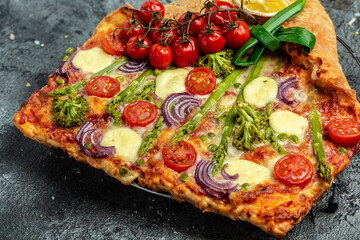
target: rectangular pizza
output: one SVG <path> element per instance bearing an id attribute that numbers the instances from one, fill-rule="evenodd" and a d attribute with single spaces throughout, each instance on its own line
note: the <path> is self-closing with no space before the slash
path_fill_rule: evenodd
<path id="1" fill-rule="evenodd" d="M 60 148 L 70 156 L 105 172 L 127 185 L 134 182 L 150 190 L 169 193 L 179 202 L 187 201 L 205 212 L 213 212 L 227 216 L 234 220 L 248 221 L 275 237 L 281 238 L 303 219 L 321 195 L 329 189 L 337 174 L 345 168 L 358 150 L 360 138 L 359 104 L 342 71 L 336 49 L 336 35 L 331 20 L 318 0 L 264 1 L 178 0 L 165 6 L 156 0 L 146 0 L 138 10 L 127 4 L 106 16 L 97 26 L 92 36 L 80 47 L 67 49 L 62 64 L 48 77 L 46 86 L 34 92 L 14 116 L 14 123 L 24 135 L 50 147 Z"/>

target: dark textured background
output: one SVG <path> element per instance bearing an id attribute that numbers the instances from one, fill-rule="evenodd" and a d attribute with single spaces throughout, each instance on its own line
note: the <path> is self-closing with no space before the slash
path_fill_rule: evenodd
<path id="1" fill-rule="evenodd" d="M 273 239 L 271 237 L 249 223 L 233 221 L 227 218 L 210 213 L 203 214 L 187 202 L 180 204 L 173 200 L 156 196 L 129 186 L 124 186 L 104 173 L 72 159 L 59 150 L 51 149 L 24 137 L 12 124 L 12 116 L 33 91 L 42 87 L 46 82 L 47 77 L 60 63 L 60 59 L 66 48 L 79 46 L 89 37 L 99 21 L 107 14 L 123 5 L 124 1 L 108 0 L 90 0 L 86 1 L 74 0 L 0 0 L 0 167 L 0 239 L 130 239 L 158 239 Z M 360 239 L 360 162 L 358 154 L 349 165 L 337 178 L 340 201 L 340 209 L 334 214 L 325 212 L 330 194 L 325 193 L 305 219 L 288 234 L 285 239 Z M 360 10 L 360 1 L 347 0 L 322 1 L 334 23 L 337 33 L 360 55 L 360 35 L 354 36 L 360 27 L 360 15 L 350 27 L 348 23 Z M 358 82 L 360 71 L 355 62 L 342 46 L 339 46 L 340 60 L 351 86 L 356 89 L 360 90 Z M 140 7 L 140 1 L 134 1 L 133 6 Z M 10 34 L 16 35 L 14 40 L 9 39 Z"/>

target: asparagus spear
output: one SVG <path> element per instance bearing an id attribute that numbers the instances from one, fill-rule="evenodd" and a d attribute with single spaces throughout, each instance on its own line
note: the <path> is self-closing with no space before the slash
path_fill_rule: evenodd
<path id="1" fill-rule="evenodd" d="M 148 95 L 153 92 L 154 92 L 155 88 L 155 81 L 150 81 L 149 83 L 145 84 L 142 88 L 137 90 L 137 91 L 123 99 L 123 102 L 126 103 L 130 103 L 137 100 L 143 100 L 152 102 L 153 100 L 151 96 Z"/>
<path id="2" fill-rule="evenodd" d="M 163 116 L 160 116 L 153 129 L 145 135 L 145 136 L 142 143 L 141 144 L 139 150 L 139 156 L 141 156 L 145 154 L 152 145 L 154 141 L 158 136 L 161 131 L 161 130 L 164 125 Z"/>
<path id="3" fill-rule="evenodd" d="M 321 127 L 319 117 L 316 108 L 312 105 L 311 122 L 312 122 L 311 129 L 314 153 L 317 159 L 317 161 L 316 168 L 319 175 L 324 181 L 329 182 L 331 181 L 332 177 L 332 171 L 330 167 L 327 163 L 326 161 L 325 154 L 323 146 L 323 141 L 321 131 Z"/>
<path id="4" fill-rule="evenodd" d="M 47 95 L 47 96 L 52 97 L 58 97 L 66 95 L 72 92 L 72 91 L 76 91 L 83 87 L 94 77 L 106 74 L 111 72 L 128 62 L 128 58 L 124 56 L 123 56 L 112 64 L 105 68 L 94 74 L 88 78 L 80 82 L 78 82 L 72 85 L 63 87 L 55 90 Z"/>
<path id="5" fill-rule="evenodd" d="M 243 70 L 243 68 L 239 68 L 241 69 L 236 69 L 229 75 L 220 83 L 217 86 L 217 87 L 212 93 L 205 103 L 201 108 L 194 116 L 192 119 L 179 128 L 173 137 L 171 141 L 171 145 L 173 145 L 186 138 L 190 132 L 191 133 L 196 128 L 201 120 L 212 107 L 215 106 L 223 95 L 234 82 Z"/>
<path id="6" fill-rule="evenodd" d="M 149 69 L 145 71 L 128 85 L 127 87 L 111 100 L 107 103 L 105 109 L 108 114 L 112 115 L 114 122 L 113 124 L 117 126 L 121 124 L 121 113 L 116 110 L 120 107 L 119 106 L 121 101 L 126 97 L 133 93 L 133 92 L 146 78 L 147 77 L 152 74 L 153 70 Z"/>

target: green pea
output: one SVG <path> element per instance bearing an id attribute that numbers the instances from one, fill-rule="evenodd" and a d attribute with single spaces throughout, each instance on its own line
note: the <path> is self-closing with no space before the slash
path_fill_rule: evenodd
<path id="1" fill-rule="evenodd" d="M 68 57 L 70 56 L 67 55 L 63 56 L 61 60 L 64 62 L 65 62 L 70 58 Z"/>
<path id="2" fill-rule="evenodd" d="M 338 149 L 338 153 L 346 155 L 344 154 L 347 154 L 347 149 L 343 147 L 339 147 Z"/>
<path id="3" fill-rule="evenodd" d="M 173 70 L 178 68 L 175 66 L 170 66 L 170 68 L 169 66 L 167 70 Z"/>
<path id="4" fill-rule="evenodd" d="M 161 109 L 163 104 L 163 102 L 161 101 L 159 101 L 155 103 L 155 106 L 159 109 Z"/>
<path id="5" fill-rule="evenodd" d="M 280 141 L 286 141 L 288 139 L 288 135 L 284 133 L 282 133 L 277 136 Z"/>
<path id="6" fill-rule="evenodd" d="M 209 139 L 210 138 L 213 138 L 217 135 L 215 133 L 211 132 L 209 133 L 208 134 Z"/>
<path id="7" fill-rule="evenodd" d="M 296 135 L 290 135 L 289 137 L 289 141 L 294 144 L 297 144 L 301 141 L 300 140 Z"/>
<path id="8" fill-rule="evenodd" d="M 208 138 L 206 135 L 200 135 L 199 138 L 201 142 L 206 142 Z"/>
<path id="9" fill-rule="evenodd" d="M 143 158 L 138 158 L 135 162 L 136 165 L 139 166 L 144 166 L 145 164 L 145 162 Z"/>
<path id="10" fill-rule="evenodd" d="M 64 79 L 60 78 L 56 80 L 56 84 L 59 86 L 66 84 L 65 83 Z"/>
<path id="11" fill-rule="evenodd" d="M 84 148 L 88 150 L 90 150 L 92 147 L 91 142 L 87 141 L 84 145 Z"/>
<path id="12" fill-rule="evenodd" d="M 128 174 L 129 172 L 129 170 L 127 168 L 123 167 L 120 169 L 120 176 L 124 176 Z"/>
<path id="13" fill-rule="evenodd" d="M 158 76 L 163 72 L 159 69 L 155 69 L 154 71 L 154 75 L 157 77 Z"/>
<path id="14" fill-rule="evenodd" d="M 182 182 L 186 182 L 187 181 L 189 177 L 188 174 L 181 174 L 179 178 Z"/>
<path id="15" fill-rule="evenodd" d="M 207 149 L 208 149 L 208 151 L 212 152 L 210 153 L 215 153 L 218 147 L 218 146 L 214 144 L 210 144 Z"/>
<path id="16" fill-rule="evenodd" d="M 74 52 L 74 49 L 71 47 L 70 47 L 66 49 L 65 54 L 69 56 Z"/>
<path id="17" fill-rule="evenodd" d="M 114 79 L 116 79 L 120 82 L 122 82 L 126 79 L 122 76 L 119 76 Z"/>
<path id="18" fill-rule="evenodd" d="M 234 83 L 233 87 L 237 89 L 239 89 L 241 86 L 241 84 L 239 83 Z"/>
<path id="19" fill-rule="evenodd" d="M 242 184 L 240 189 L 238 190 L 241 191 L 247 191 L 249 189 L 250 185 L 249 183 L 245 183 L 243 184 Z"/>

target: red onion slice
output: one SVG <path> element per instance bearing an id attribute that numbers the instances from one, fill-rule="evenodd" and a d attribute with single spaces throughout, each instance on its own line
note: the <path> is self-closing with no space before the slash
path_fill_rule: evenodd
<path id="1" fill-rule="evenodd" d="M 147 59 L 143 59 L 145 60 L 133 60 L 123 65 L 119 68 L 119 70 L 125 73 L 132 73 L 142 71 L 146 69 L 150 66 L 149 60 Z"/>
<path id="2" fill-rule="evenodd" d="M 296 79 L 296 77 L 291 77 L 289 78 L 283 82 L 280 83 L 278 87 L 278 91 L 277 98 L 284 103 L 288 105 L 291 105 L 295 103 L 295 101 L 287 99 L 286 97 L 286 93 L 290 90 L 289 89 L 297 87 L 298 83 L 298 82 Z"/>
<path id="3" fill-rule="evenodd" d="M 164 120 L 167 125 L 167 126 L 171 127 L 172 126 L 176 126 L 180 125 L 180 122 L 186 119 L 190 113 L 190 109 L 195 107 L 200 106 L 200 101 L 192 95 L 189 93 L 184 92 L 186 93 L 178 93 L 170 94 L 165 100 L 162 107 L 162 111 L 164 116 Z"/>
<path id="4" fill-rule="evenodd" d="M 220 182 L 214 179 L 212 175 L 212 171 L 216 164 L 215 162 L 210 162 L 203 160 L 202 160 L 197 164 L 195 172 L 195 179 L 196 181 L 208 194 L 213 196 L 219 199 L 229 196 L 229 194 L 239 189 L 239 185 L 237 184 L 234 185 L 232 180 L 238 179 L 238 175 L 231 176 L 227 174 L 226 175 L 230 178 L 234 178 L 231 180 L 223 178 L 228 181 L 226 181 Z"/>
<path id="5" fill-rule="evenodd" d="M 100 144 L 103 136 L 100 132 L 96 137 L 96 133 L 97 129 L 93 128 L 93 123 L 86 121 L 81 127 L 77 133 L 76 137 L 75 138 L 80 147 L 81 150 L 85 155 L 96 158 L 100 158 L 115 154 L 116 150 L 114 146 L 107 147 L 103 146 Z M 90 151 L 89 150 L 85 148 L 86 139 L 90 139 L 90 141 L 92 145 L 92 150 L 94 150 L 94 152 Z"/>
<path id="6" fill-rule="evenodd" d="M 80 69 L 76 67 L 72 64 L 72 61 L 77 53 L 80 51 L 80 48 L 77 48 L 70 56 L 68 60 L 67 61 L 68 65 L 69 63 L 69 67 L 75 71 L 80 71 Z"/>
<path id="7" fill-rule="evenodd" d="M 226 171 L 225 169 L 228 164 L 225 164 L 221 170 L 221 174 L 224 179 L 227 180 L 237 180 L 239 178 L 239 174 L 238 173 L 234 175 L 229 175 Z"/>

